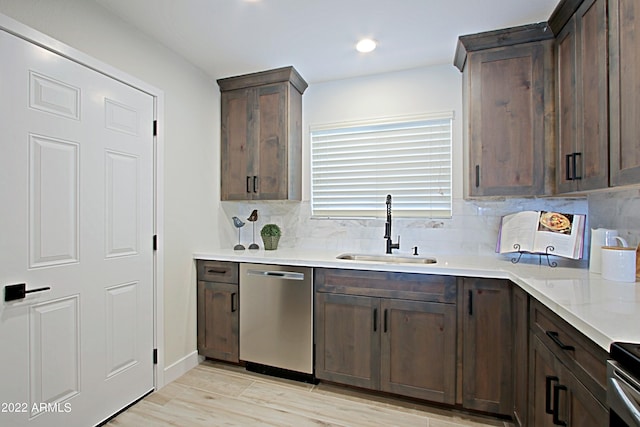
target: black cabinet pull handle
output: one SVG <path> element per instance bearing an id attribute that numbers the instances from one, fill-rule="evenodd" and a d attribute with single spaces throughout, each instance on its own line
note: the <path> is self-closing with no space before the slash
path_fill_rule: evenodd
<path id="1" fill-rule="evenodd" d="M 388 317 L 388 311 L 386 308 L 384 311 L 384 327 L 383 332 L 386 333 L 387 333 Z"/>
<path id="2" fill-rule="evenodd" d="M 231 293 L 231 299 L 230 297 L 231 303 L 231 311 L 232 313 L 236 311 L 236 307 L 235 302 L 236 293 L 234 292 L 235 293 Z"/>
<path id="3" fill-rule="evenodd" d="M 476 165 L 475 168 L 475 186 L 477 189 L 480 185 L 480 165 Z"/>
<path id="4" fill-rule="evenodd" d="M 546 331 L 546 335 L 557 345 L 563 350 L 572 351 L 576 350 L 574 346 L 564 344 L 559 338 L 559 336 L 558 332 L 552 331 Z"/>
<path id="5" fill-rule="evenodd" d="M 207 272 L 209 274 L 225 274 L 227 270 L 225 269 L 215 269 L 211 268 L 213 269 L 208 269 Z"/>
<path id="6" fill-rule="evenodd" d="M 554 394 L 553 401 L 554 408 L 553 409 L 553 424 L 560 426 L 567 426 L 567 423 L 559 418 L 559 399 L 560 391 L 566 391 L 568 390 L 566 386 L 559 384 L 553 386 L 553 390 Z"/>
<path id="7" fill-rule="evenodd" d="M 468 307 L 468 313 L 469 315 L 473 315 L 473 292 L 474 291 L 470 290 L 468 292 L 468 300 L 469 298 Z"/>
<path id="8" fill-rule="evenodd" d="M 258 178 L 257 176 L 253 176 L 253 192 L 256 193 L 258 192 Z"/>
<path id="9" fill-rule="evenodd" d="M 555 376 L 545 376 L 545 412 L 548 414 L 553 414 L 554 410 L 551 406 L 551 399 L 552 401 L 551 394 L 552 390 L 551 389 L 551 382 L 558 382 L 559 378 Z"/>
<path id="10" fill-rule="evenodd" d="M 565 161 L 566 159 L 565 165 L 566 177 L 565 175 L 566 180 L 573 180 L 573 174 L 571 171 L 571 159 L 573 158 L 573 154 L 568 154 L 567 153 Z"/>
<path id="11" fill-rule="evenodd" d="M 252 177 L 248 176 L 246 178 L 246 191 L 247 193 L 251 193 L 251 187 L 250 189 L 251 183 L 251 178 Z"/>
<path id="12" fill-rule="evenodd" d="M 377 332 L 377 308 L 374 308 L 373 313 L 373 331 L 376 332 Z"/>
<path id="13" fill-rule="evenodd" d="M 578 166 L 577 160 L 580 155 L 581 158 L 582 153 L 578 152 L 574 153 L 573 152 L 573 157 L 572 161 L 573 165 L 573 179 L 576 180 L 580 180 L 582 179 L 581 175 L 578 175 L 578 171 L 577 164 Z"/>

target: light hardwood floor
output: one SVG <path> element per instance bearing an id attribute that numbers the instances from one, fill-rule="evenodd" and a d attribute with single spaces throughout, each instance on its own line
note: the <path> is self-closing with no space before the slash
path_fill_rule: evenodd
<path id="1" fill-rule="evenodd" d="M 420 404 L 326 384 L 313 385 L 280 379 L 249 372 L 242 368 L 210 361 L 206 361 L 177 380 L 145 398 L 109 422 L 106 427 L 225 426 L 376 426 L 466 427 L 501 426 L 511 426 L 510 423 L 443 410 Z"/>

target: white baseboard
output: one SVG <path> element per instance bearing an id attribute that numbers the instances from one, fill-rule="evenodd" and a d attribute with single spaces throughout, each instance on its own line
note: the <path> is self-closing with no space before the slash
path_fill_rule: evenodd
<path id="1" fill-rule="evenodd" d="M 183 375 L 187 372 L 200 364 L 204 358 L 198 355 L 197 350 L 191 353 L 180 359 L 164 369 L 163 386 L 168 384 L 172 382 Z"/>

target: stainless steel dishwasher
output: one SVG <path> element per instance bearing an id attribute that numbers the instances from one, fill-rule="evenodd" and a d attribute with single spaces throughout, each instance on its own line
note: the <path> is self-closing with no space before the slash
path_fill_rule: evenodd
<path id="1" fill-rule="evenodd" d="M 246 362 L 247 369 L 274 375 L 284 376 L 305 381 L 313 381 L 313 308 L 312 269 L 304 267 L 252 264 L 241 263 L 240 268 L 240 359 Z"/>

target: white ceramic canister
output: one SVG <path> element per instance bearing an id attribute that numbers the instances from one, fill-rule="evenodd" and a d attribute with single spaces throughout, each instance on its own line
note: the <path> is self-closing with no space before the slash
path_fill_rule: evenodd
<path id="1" fill-rule="evenodd" d="M 615 245 L 615 239 L 618 235 L 617 230 L 601 228 L 591 229 L 591 239 L 589 263 L 589 268 L 592 273 L 601 273 L 601 258 L 602 246 L 611 246 Z"/>
<path id="2" fill-rule="evenodd" d="M 636 282 L 636 248 L 613 246 L 603 246 L 601 255 L 602 269 L 602 277 L 607 280 L 623 282 Z"/>

